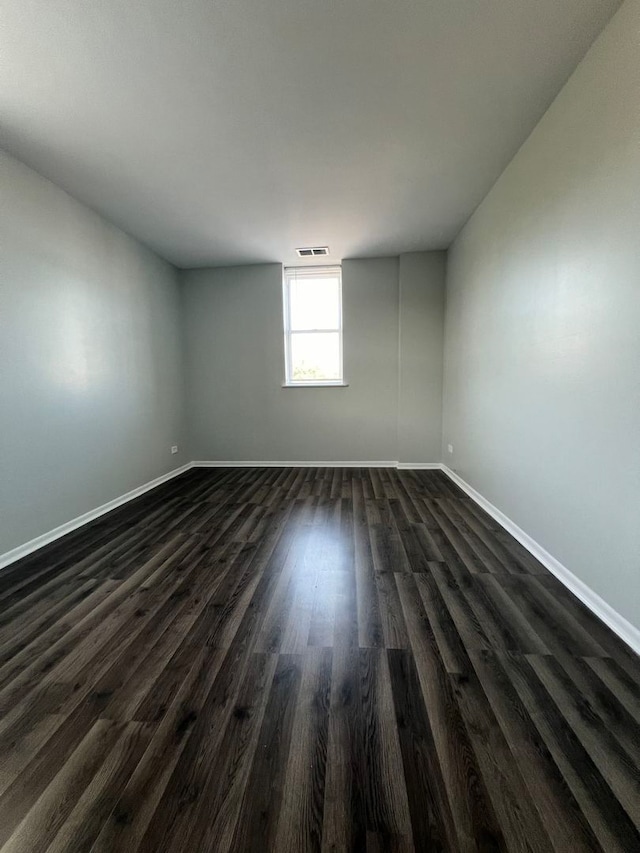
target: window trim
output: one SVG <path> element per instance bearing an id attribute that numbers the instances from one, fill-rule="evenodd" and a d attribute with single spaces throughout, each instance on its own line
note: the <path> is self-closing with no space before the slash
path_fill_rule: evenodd
<path id="1" fill-rule="evenodd" d="M 291 388 L 347 387 L 344 375 L 343 352 L 343 321 L 342 298 L 342 269 L 340 265 L 323 265 L 319 266 L 283 267 L 283 315 L 284 337 L 284 358 L 285 374 L 283 387 Z M 338 282 L 339 306 L 338 327 L 322 329 L 291 329 L 290 310 L 290 282 L 300 278 L 321 278 L 330 275 L 337 276 Z M 340 378 L 327 380 L 292 380 L 291 341 L 294 334 L 325 334 L 327 333 L 337 333 L 339 342 L 339 366 Z"/>

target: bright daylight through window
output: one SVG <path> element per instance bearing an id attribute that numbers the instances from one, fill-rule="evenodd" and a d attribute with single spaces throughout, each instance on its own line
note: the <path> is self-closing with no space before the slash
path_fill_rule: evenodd
<path id="1" fill-rule="evenodd" d="M 285 267 L 284 276 L 285 376 L 287 385 L 299 386 L 310 385 L 343 385 L 341 267 Z"/>

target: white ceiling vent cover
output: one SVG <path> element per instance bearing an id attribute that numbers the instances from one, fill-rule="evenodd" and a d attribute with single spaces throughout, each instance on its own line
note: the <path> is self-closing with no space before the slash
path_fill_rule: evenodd
<path id="1" fill-rule="evenodd" d="M 298 248 L 295 250 L 298 256 L 302 258 L 307 257 L 325 256 L 329 255 L 329 247 L 326 246 L 322 247 L 310 247 Z"/>

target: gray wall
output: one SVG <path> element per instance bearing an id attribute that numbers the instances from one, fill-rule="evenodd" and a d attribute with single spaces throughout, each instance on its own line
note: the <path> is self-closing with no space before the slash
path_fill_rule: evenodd
<path id="1" fill-rule="evenodd" d="M 421 456 L 404 461 L 432 462 L 440 459 L 441 381 L 437 366 L 441 358 L 444 273 L 442 253 L 419 257 L 407 262 L 393 258 L 343 261 L 344 360 L 347 388 L 283 388 L 282 269 L 279 264 L 190 271 L 183 274 L 184 335 L 186 343 L 186 375 L 191 447 L 194 459 L 241 461 L 398 461 L 398 427 L 403 435 L 402 448 Z M 399 270 L 406 269 L 406 296 L 410 314 L 432 315 L 421 335 L 400 300 Z M 400 338 L 404 363 L 410 365 L 404 375 L 403 408 L 399 411 Z M 421 377 L 428 390 L 421 389 L 414 403 L 410 398 Z M 399 335 L 400 316 L 406 319 L 406 335 Z"/>
<path id="2" fill-rule="evenodd" d="M 552 107 L 455 242 L 448 260 L 445 368 L 444 446 L 454 444 L 454 456 L 444 452 L 444 458 L 457 472 L 632 623 L 640 627 L 640 141 L 640 54 L 637 43 L 640 30 L 640 1 L 628 0 L 589 52 Z"/>
<path id="3" fill-rule="evenodd" d="M 442 436 L 442 387 L 443 373 L 445 270 L 446 253 L 442 252 L 402 254 L 399 260 L 399 380 L 398 429 L 398 460 L 405 462 L 439 462 Z"/>
<path id="4" fill-rule="evenodd" d="M 170 446 L 182 442 L 181 363 L 178 286 L 174 269 L 21 163 L 0 152 L 0 555 L 184 463 L 189 457 L 185 451 L 171 457 Z"/>

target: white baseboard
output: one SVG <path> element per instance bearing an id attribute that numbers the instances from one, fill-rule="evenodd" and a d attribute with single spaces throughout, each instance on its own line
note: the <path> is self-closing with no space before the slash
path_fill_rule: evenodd
<path id="1" fill-rule="evenodd" d="M 398 463 L 394 461 L 208 461 L 195 461 L 191 463 L 192 467 L 217 468 L 259 468 L 272 467 L 295 468 L 317 467 L 362 468 L 398 468 Z"/>
<path id="2" fill-rule="evenodd" d="M 203 461 L 192 461 L 139 487 L 5 553 L 0 556 L 0 569 L 9 565 L 84 525 L 143 494 L 192 468 L 302 467 L 393 468 L 404 470 L 441 470 L 552 573 L 583 603 L 639 655 L 640 653 L 640 630 L 630 623 L 503 513 L 452 470 L 442 463 L 404 463 L 391 461 Z"/>
<path id="3" fill-rule="evenodd" d="M 52 542 L 143 494 L 186 471 L 192 467 L 192 463 L 188 463 L 182 466 L 156 478 L 112 500 L 21 545 L 0 555 L 0 569 L 5 567 L 30 554 L 40 548 Z"/>
<path id="4" fill-rule="evenodd" d="M 443 470 L 443 463 L 439 462 L 431 463 L 412 463 L 398 462 L 396 466 L 399 470 Z"/>
<path id="5" fill-rule="evenodd" d="M 522 545 L 544 566 L 555 576 L 584 604 L 597 616 L 635 652 L 640 655 L 640 630 L 633 625 L 615 610 L 602 598 L 548 552 L 502 512 L 447 466 L 442 464 L 442 470 L 470 497 Z"/>
<path id="6" fill-rule="evenodd" d="M 440 468 L 442 463 L 422 463 L 410 464 L 391 461 L 236 461 L 192 461 L 122 495 L 115 499 L 83 514 L 5 553 L 0 555 L 0 570 L 35 551 L 154 488 L 188 470 L 195 467 L 210 468 L 285 467 L 289 468 L 304 467 L 330 467 L 363 468 L 371 467 L 386 468 Z"/>

